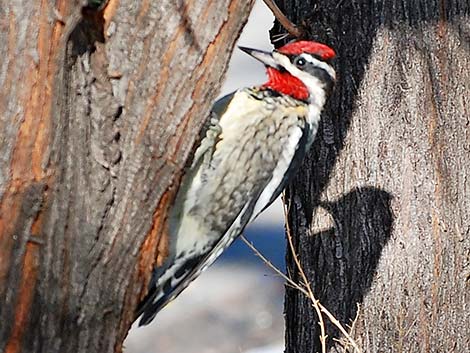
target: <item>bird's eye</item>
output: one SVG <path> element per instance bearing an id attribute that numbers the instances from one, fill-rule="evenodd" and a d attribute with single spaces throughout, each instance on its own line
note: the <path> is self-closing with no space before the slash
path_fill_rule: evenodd
<path id="1" fill-rule="evenodd" d="M 297 67 L 302 67 L 306 64 L 306 60 L 304 58 L 300 57 L 295 59 L 295 64 Z"/>

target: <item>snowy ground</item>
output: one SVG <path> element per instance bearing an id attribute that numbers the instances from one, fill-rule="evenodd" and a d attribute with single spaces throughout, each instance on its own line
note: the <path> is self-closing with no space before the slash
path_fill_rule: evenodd
<path id="1" fill-rule="evenodd" d="M 187 352 L 210 353 L 264 352 L 260 347 L 272 346 L 275 342 L 280 349 L 276 352 L 282 352 L 283 325 L 282 308 L 283 287 L 281 282 L 274 279 L 270 273 L 267 277 L 262 268 L 240 265 L 220 265 L 203 274 L 178 298 L 158 314 L 157 318 L 147 327 L 133 329 L 126 341 L 124 353 L 183 353 Z"/>
<path id="2" fill-rule="evenodd" d="M 283 283 L 242 241 L 237 240 L 226 253 L 194 282 L 175 300 L 159 313 L 154 321 L 148 326 L 139 328 L 134 326 L 124 344 L 125 353 L 255 353 L 283 353 L 283 298 L 284 292 Z M 264 224 L 255 224 L 246 231 L 247 236 L 263 254 L 269 258 L 276 267 L 284 269 L 284 256 L 285 240 L 282 226 L 275 227 Z"/>

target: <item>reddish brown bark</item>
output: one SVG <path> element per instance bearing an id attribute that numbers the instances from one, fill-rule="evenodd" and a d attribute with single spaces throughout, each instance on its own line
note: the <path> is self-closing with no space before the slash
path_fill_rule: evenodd
<path id="1" fill-rule="evenodd" d="M 80 1 L 34 1 L 26 7 L 16 0 L 0 5 L 0 46 L 5 57 L 0 67 L 0 151 L 0 311 L 0 352 L 118 352 L 132 320 L 134 308 L 144 294 L 152 266 L 161 259 L 167 245 L 164 233 L 165 218 L 186 162 L 211 103 L 216 95 L 233 46 L 252 6 L 252 1 L 228 0 L 158 1 L 126 1 L 110 0 L 103 10 L 83 9 Z"/>

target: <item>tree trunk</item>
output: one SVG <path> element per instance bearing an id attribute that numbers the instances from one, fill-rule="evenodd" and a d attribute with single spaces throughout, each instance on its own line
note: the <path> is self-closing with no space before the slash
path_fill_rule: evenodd
<path id="1" fill-rule="evenodd" d="M 304 25 L 309 37 L 328 43 L 337 51 L 338 84 L 326 110 L 314 145 L 302 168 L 287 190 L 288 219 L 300 260 L 317 297 L 347 328 L 357 316 L 354 334 L 364 352 L 467 352 L 470 348 L 469 273 L 470 238 L 470 5 L 468 0 L 430 1 L 399 0 L 395 1 L 279 0 L 278 4 L 293 22 Z M 318 319 L 309 300 L 294 289 L 286 288 L 286 352 L 321 352 Z M 329 352 L 343 351 L 337 341 L 338 331 L 329 324 L 327 330 Z M 299 282 L 292 254 L 287 253 L 288 271 Z"/>
<path id="2" fill-rule="evenodd" d="M 118 352 L 132 321 L 136 305 L 145 294 L 152 267 L 165 256 L 166 241 L 164 229 L 166 213 L 195 140 L 220 86 L 231 51 L 254 1 L 237 0 L 155 1 L 124 1 L 110 0 L 97 9 L 103 1 L 87 1 L 91 6 L 83 8 L 81 1 L 29 1 L 13 0 L 0 3 L 0 46 L 2 54 L 0 65 L 0 302 L 0 351 L 8 353 L 27 352 Z"/>

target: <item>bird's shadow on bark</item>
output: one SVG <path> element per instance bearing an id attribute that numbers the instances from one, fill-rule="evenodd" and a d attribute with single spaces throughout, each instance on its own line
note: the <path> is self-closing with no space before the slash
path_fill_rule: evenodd
<path id="1" fill-rule="evenodd" d="M 437 0 L 433 5 L 436 11 L 427 11 L 415 6 L 403 7 L 387 6 L 381 3 L 362 0 L 350 2 L 344 1 L 328 1 L 318 2 L 299 0 L 280 0 L 275 1 L 287 16 L 304 30 L 305 38 L 325 43 L 333 47 L 337 53 L 335 66 L 338 78 L 338 83 L 324 111 L 315 141 L 297 175 L 286 189 L 285 200 L 289 209 L 288 219 L 295 247 L 316 296 L 343 324 L 350 324 L 356 316 L 357 307 L 371 287 L 384 247 L 393 232 L 392 193 L 376 187 L 360 187 L 347 192 L 339 199 L 322 203 L 322 195 L 329 182 L 338 157 L 345 144 L 359 92 L 379 28 L 407 33 L 427 24 L 445 21 L 464 38 L 468 38 L 467 29 L 454 19 L 469 10 L 455 5 L 447 6 L 448 10 L 440 6 Z M 286 291 L 286 351 L 313 352 L 321 351 L 320 334 L 318 320 L 309 300 L 296 290 L 288 287 Z M 316 234 L 312 234 L 313 224 L 322 212 L 325 217 L 331 217 L 331 227 Z M 402 37 L 411 41 L 407 44 L 427 55 L 428 50 L 426 41 L 415 40 L 409 35 Z M 289 251 L 286 260 L 288 271 L 295 281 L 301 282 L 292 255 Z M 338 338 L 338 331 L 330 325 L 327 330 L 330 345 L 334 342 L 331 338 Z M 285 31 L 276 23 L 271 32 L 271 38 Z M 284 45 L 286 41 L 275 42 L 276 47 Z M 397 63 L 388 63 L 398 67 Z"/>
<path id="2" fill-rule="evenodd" d="M 358 306 L 371 287 L 383 249 L 392 234 L 393 216 L 391 205 L 392 197 L 390 193 L 373 187 L 355 188 L 339 199 L 334 201 L 320 202 L 313 212 L 313 223 L 292 223 L 291 232 L 304 235 L 296 241 L 300 259 L 308 259 L 309 264 L 303 267 L 316 298 L 343 324 L 350 325 L 357 316 Z M 313 312 L 300 320 L 291 320 L 291 325 L 302 325 L 290 332 L 304 332 L 303 325 L 311 328 L 319 351 L 320 345 L 318 319 Z M 294 289 L 288 287 L 286 297 L 287 305 L 296 305 L 297 300 L 303 300 L 306 307 L 311 306 L 309 300 Z M 341 336 L 338 329 L 324 317 L 330 344 Z M 291 217 L 305 217 L 297 212 L 303 211 L 294 204 L 301 201 L 295 195 L 290 201 L 289 207 L 293 207 Z M 321 225 L 329 224 L 329 227 L 314 233 L 310 232 L 317 220 L 321 220 Z M 298 283 L 302 282 L 298 272 L 290 265 L 290 276 Z M 292 263 L 292 253 L 287 256 L 288 263 Z M 286 311 L 287 317 L 294 313 Z"/>
<path id="3" fill-rule="evenodd" d="M 423 26 L 445 22 L 464 39 L 468 37 L 468 30 L 458 18 L 468 12 L 468 8 L 453 1 L 444 6 L 437 0 L 425 6 L 388 6 L 381 2 L 359 1 L 331 1 L 280 0 L 276 2 L 287 16 L 305 31 L 305 38 L 325 43 L 332 46 L 337 53 L 336 68 L 338 83 L 322 117 L 316 139 L 299 172 L 287 189 L 285 198 L 290 208 L 288 217 L 295 248 L 303 264 L 308 278 L 318 299 L 344 324 L 350 324 L 355 318 L 358 305 L 370 289 L 384 248 L 392 233 L 393 219 L 391 204 L 393 190 L 384 190 L 374 187 L 355 188 L 337 200 L 325 202 L 322 198 L 336 164 L 337 158 L 344 146 L 355 108 L 358 95 L 379 29 L 394 32 L 396 40 L 402 40 L 425 56 L 429 54 L 431 44 L 427 38 L 415 38 L 414 33 L 423 32 Z M 319 321 L 306 297 L 294 289 L 286 288 L 286 352 L 321 352 Z M 316 234 L 310 234 L 322 212 L 324 217 L 331 217 L 331 227 Z M 299 281 L 292 254 L 287 252 L 287 268 L 294 280 Z M 335 342 L 330 338 L 338 338 L 339 332 L 331 325 L 327 330 L 329 346 Z M 404 58 L 401 63 L 394 62 L 388 63 L 388 71 L 407 64 Z M 285 31 L 276 24 L 271 31 L 272 37 Z M 285 44 L 277 41 L 277 47 Z"/>
<path id="4" fill-rule="evenodd" d="M 337 200 L 322 201 L 322 194 L 328 184 L 338 156 L 343 148 L 354 110 L 354 106 L 372 47 L 376 29 L 372 26 L 366 28 L 366 33 L 358 33 L 354 46 L 342 41 L 343 22 L 341 18 L 331 19 L 338 11 L 322 4 L 311 11 L 311 17 L 303 19 L 302 23 L 308 34 L 307 38 L 331 45 L 337 51 L 336 67 L 338 83 L 323 113 L 315 141 L 298 174 L 287 188 L 285 200 L 290 211 L 288 217 L 295 247 L 316 297 L 344 325 L 349 325 L 356 317 L 358 306 L 370 288 L 384 247 L 392 234 L 393 216 L 391 206 L 392 196 L 390 192 L 374 187 L 363 187 L 350 190 Z M 300 347 L 309 342 L 309 352 L 321 351 L 320 332 L 316 315 L 308 299 L 294 289 L 286 288 L 286 320 L 289 326 L 286 332 L 287 347 Z M 289 273 L 297 283 L 301 281 L 292 256 L 288 251 L 286 262 Z M 335 343 L 332 339 L 340 337 L 339 330 L 326 319 L 328 345 Z M 311 234 L 319 217 L 324 217 L 321 223 L 330 225 L 327 229 Z M 305 14 L 300 9 L 292 8 L 300 19 Z M 347 20 L 358 22 L 347 24 L 353 29 L 362 19 Z M 305 308 L 305 315 L 299 316 L 299 306 Z M 308 33 L 308 28 L 314 28 L 314 32 Z M 331 28 L 333 22 L 339 28 Z"/>

